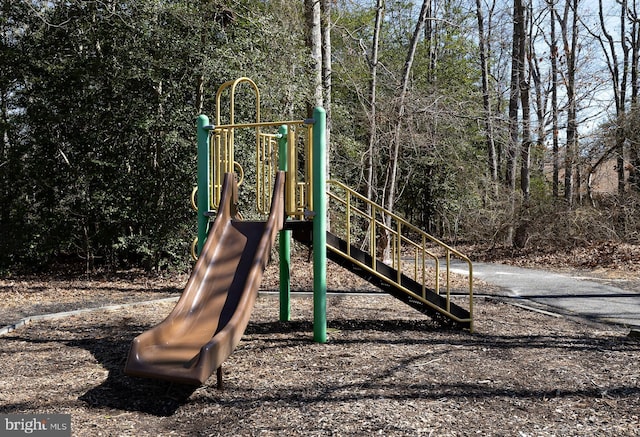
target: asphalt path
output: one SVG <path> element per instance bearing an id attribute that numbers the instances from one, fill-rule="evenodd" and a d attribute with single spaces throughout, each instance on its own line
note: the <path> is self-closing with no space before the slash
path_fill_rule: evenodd
<path id="1" fill-rule="evenodd" d="M 502 288 L 502 296 L 517 300 L 528 301 L 560 313 L 580 316 L 597 321 L 618 324 L 629 327 L 635 330 L 640 329 L 640 290 L 629 287 L 621 288 L 598 282 L 592 278 L 580 277 L 540 270 L 523 268 L 500 264 L 476 262 L 473 266 L 473 277 Z M 459 267 L 454 264 L 451 270 L 457 273 L 467 274 L 466 264 Z"/>

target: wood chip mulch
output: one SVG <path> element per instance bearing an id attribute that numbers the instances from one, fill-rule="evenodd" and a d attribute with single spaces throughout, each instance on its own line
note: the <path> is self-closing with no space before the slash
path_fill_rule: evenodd
<path id="1" fill-rule="evenodd" d="M 368 435 L 402 436 L 415 435 L 454 436 L 479 435 L 530 436 L 601 435 L 621 436 L 640 435 L 640 340 L 628 337 L 628 329 L 553 316 L 516 307 L 489 297 L 475 298 L 475 333 L 445 330 L 409 307 L 385 295 L 333 295 L 328 298 L 328 343 L 313 343 L 312 298 L 297 295 L 292 301 L 292 321 L 278 323 L 278 299 L 274 294 L 261 293 L 244 338 L 225 365 L 224 391 L 215 387 L 215 374 L 203 387 L 195 388 L 125 376 L 122 371 L 131 339 L 163 319 L 175 303 L 165 301 L 128 306 L 113 310 L 98 310 L 55 319 L 34 321 L 0 337 L 0 413 L 71 413 L 73 436 L 201 436 L 234 435 L 242 436 L 317 435 L 353 436 Z M 0 281 L 4 319 L 19 313 L 16 302 L 34 309 L 32 296 L 48 297 L 39 305 L 70 310 L 70 304 L 55 307 L 55 295 L 64 303 L 73 289 L 78 289 L 81 307 L 92 299 L 105 303 L 145 300 L 177 294 L 183 281 L 149 281 L 131 278 L 108 281 Z M 345 278 L 346 289 L 358 285 Z M 91 288 L 97 289 L 94 297 L 85 294 Z"/>

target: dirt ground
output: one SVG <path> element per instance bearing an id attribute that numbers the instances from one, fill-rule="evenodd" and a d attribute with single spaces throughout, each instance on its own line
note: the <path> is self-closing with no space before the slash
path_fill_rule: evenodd
<path id="1" fill-rule="evenodd" d="M 294 295 L 291 322 L 278 322 L 277 280 L 273 265 L 266 276 L 248 328 L 240 344 L 224 366 L 224 390 L 217 390 L 214 377 L 198 388 L 124 376 L 122 370 L 131 339 L 166 317 L 175 302 L 164 300 L 79 313 L 57 318 L 35 320 L 0 337 L 0 413 L 71 413 L 73 436 L 206 436 L 229 435 L 256 436 L 295 435 L 416 435 L 455 436 L 478 435 L 530 436 L 600 435 L 623 436 L 640 435 L 640 340 L 627 336 L 629 329 L 525 310 L 492 297 L 498 291 L 480 283 L 476 284 L 475 333 L 445 330 L 418 312 L 384 294 L 339 294 L 328 296 L 328 343 L 319 345 L 312 341 L 312 299 L 307 295 Z M 27 316 L 113 304 L 124 304 L 178 296 L 187 277 L 157 278 L 134 271 L 120 274 L 79 278 L 7 278 L 0 281 L 0 328 Z M 339 291 L 376 291 L 357 279 L 329 267 L 329 289 Z M 294 290 L 311 290 L 307 265 L 298 262 L 294 270 Z M 591 273 L 603 276 L 603 270 L 591 269 Z"/>

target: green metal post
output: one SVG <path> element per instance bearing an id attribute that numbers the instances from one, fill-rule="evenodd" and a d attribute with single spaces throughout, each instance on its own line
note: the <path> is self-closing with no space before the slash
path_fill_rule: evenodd
<path id="1" fill-rule="evenodd" d="M 280 321 L 289 321 L 291 317 L 290 292 L 290 252 L 291 230 L 281 230 L 279 237 L 280 278 Z M 288 171 L 287 141 L 288 127 L 282 124 L 278 131 L 279 137 L 278 141 L 279 153 L 279 169 L 282 171 Z"/>
<path id="2" fill-rule="evenodd" d="M 314 215 L 313 224 L 314 302 L 314 341 L 325 344 L 327 337 L 326 296 L 327 287 L 326 278 L 327 263 L 326 246 L 326 233 L 327 227 L 326 218 L 327 214 L 326 189 L 326 111 L 320 107 L 315 107 L 313 113 L 314 124 L 313 129 L 313 188 L 312 192 Z"/>
<path id="3" fill-rule="evenodd" d="M 209 131 L 210 129 L 208 116 L 201 114 L 198 118 L 197 127 L 197 142 L 198 140 L 197 166 L 198 192 L 197 190 L 198 224 L 198 230 L 197 255 L 200 255 L 207 236 L 209 221 L 207 214 L 210 208 L 209 197 L 209 178 L 210 174 L 209 163 Z"/>

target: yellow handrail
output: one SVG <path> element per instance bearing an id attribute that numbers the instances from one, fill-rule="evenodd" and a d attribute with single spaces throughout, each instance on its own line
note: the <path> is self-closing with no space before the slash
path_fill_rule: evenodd
<path id="1" fill-rule="evenodd" d="M 391 279 L 377 272 L 376 262 L 385 262 L 398 272 L 393 284 L 408 294 L 458 322 L 469 322 L 472 330 L 473 312 L 473 270 L 471 260 L 460 252 L 408 222 L 400 216 L 385 209 L 338 181 L 327 180 L 331 231 L 346 242 L 346 253 L 341 254 L 364 269 L 388 283 Z M 452 255 L 468 265 L 468 273 L 469 319 L 461 319 L 450 312 L 451 294 L 451 259 Z M 426 296 L 428 279 L 426 274 L 429 260 L 433 263 L 434 274 L 432 279 L 434 291 L 440 295 L 440 276 L 444 273 L 446 308 L 441 308 L 429 301 Z M 366 265 L 350 256 L 350 247 L 359 245 L 367 246 L 372 265 Z M 388 241 L 392 251 L 387 260 L 379 261 L 377 242 L 379 237 Z M 423 285 L 421 296 L 402 286 L 401 276 L 404 275 Z M 445 270 L 441 272 L 441 259 L 435 251 L 444 252 Z M 411 263 L 405 261 L 413 252 Z M 331 247 L 334 252 L 340 251 Z"/>

